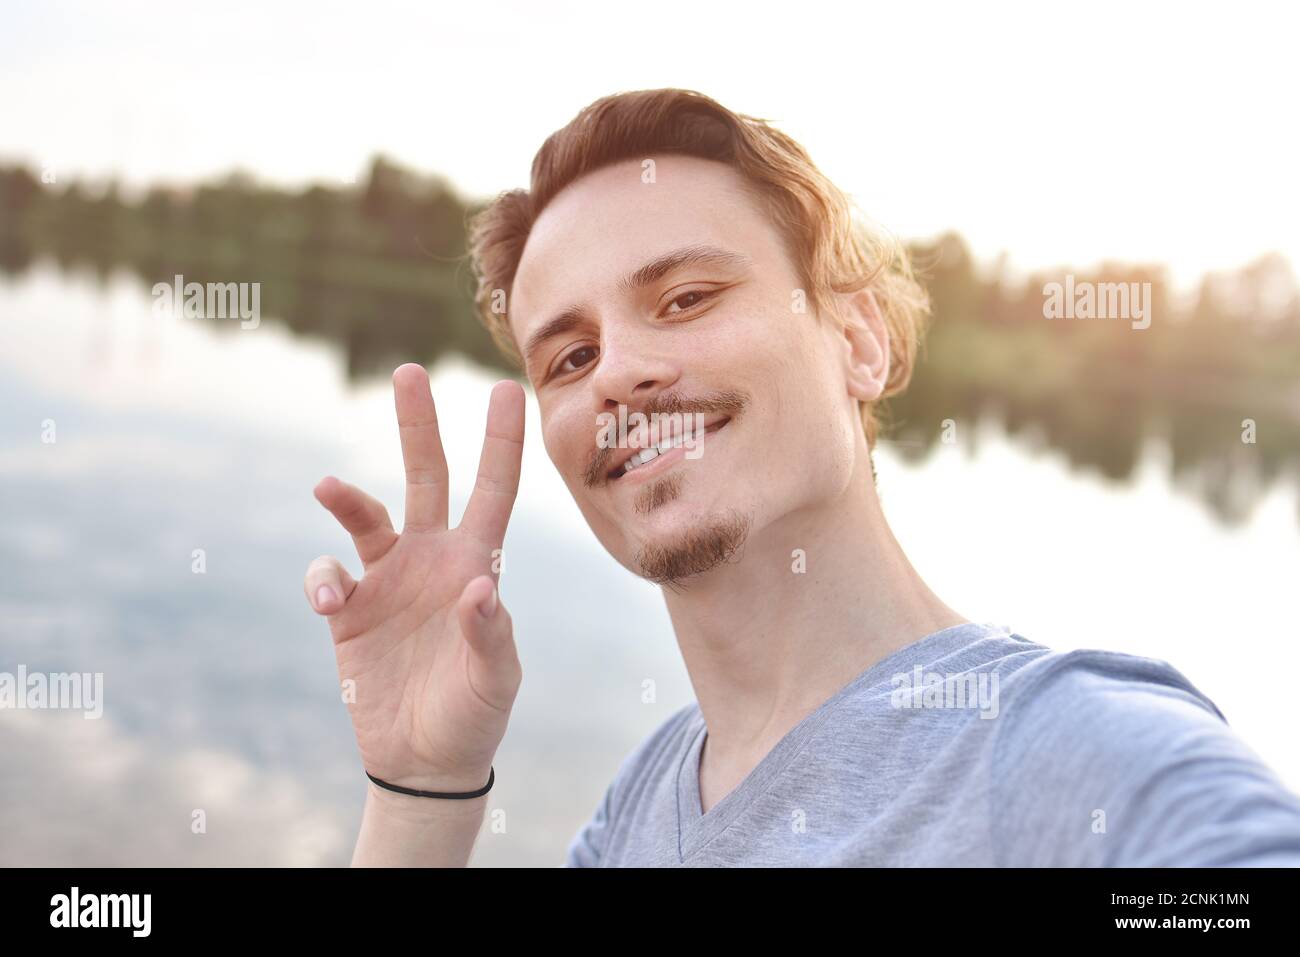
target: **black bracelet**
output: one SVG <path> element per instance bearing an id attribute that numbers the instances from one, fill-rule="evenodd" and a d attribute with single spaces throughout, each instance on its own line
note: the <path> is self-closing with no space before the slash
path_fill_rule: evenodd
<path id="1" fill-rule="evenodd" d="M 490 768 L 488 783 L 481 789 L 470 792 L 437 792 L 417 790 L 389 784 L 366 772 L 369 779 L 378 786 L 396 792 L 414 796 L 445 799 L 471 799 L 484 795 L 490 791 L 494 782 L 494 768 Z"/>

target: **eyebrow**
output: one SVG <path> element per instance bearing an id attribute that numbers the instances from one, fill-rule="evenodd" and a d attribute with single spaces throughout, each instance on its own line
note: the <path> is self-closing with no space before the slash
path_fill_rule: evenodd
<path id="1" fill-rule="evenodd" d="M 646 263 L 619 281 L 617 288 L 624 293 L 630 293 L 650 285 L 679 269 L 692 265 L 713 265 L 734 268 L 744 268 L 752 265 L 752 260 L 747 256 L 715 246 L 698 244 L 673 250 Z M 548 320 L 529 337 L 524 351 L 525 365 L 530 364 L 536 352 L 549 340 L 573 329 L 586 319 L 586 312 L 582 306 L 573 304 Z"/>

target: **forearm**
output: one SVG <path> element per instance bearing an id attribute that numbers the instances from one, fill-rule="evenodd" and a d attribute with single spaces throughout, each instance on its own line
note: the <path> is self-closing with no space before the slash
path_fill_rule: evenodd
<path id="1" fill-rule="evenodd" d="M 370 783 L 358 838 L 352 861 L 353 867 L 463 867 L 467 865 L 482 823 L 488 795 L 466 800 L 452 800 L 410 796 L 392 792 Z"/>

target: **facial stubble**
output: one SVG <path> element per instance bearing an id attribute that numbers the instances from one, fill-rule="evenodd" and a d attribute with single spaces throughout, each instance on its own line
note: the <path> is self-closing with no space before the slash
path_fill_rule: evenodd
<path id="1" fill-rule="evenodd" d="M 694 525 L 674 541 L 667 544 L 647 543 L 639 549 L 636 560 L 642 576 L 661 585 L 678 586 L 690 578 L 708 571 L 730 560 L 743 545 L 747 537 L 751 521 L 749 517 L 734 509 L 725 514 Z M 681 493 L 682 478 L 678 473 L 647 485 L 637 496 L 633 506 L 638 514 L 646 514 L 675 500 Z"/>

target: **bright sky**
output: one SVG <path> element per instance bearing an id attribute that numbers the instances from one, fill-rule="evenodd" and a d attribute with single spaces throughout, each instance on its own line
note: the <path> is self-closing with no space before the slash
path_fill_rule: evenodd
<path id="1" fill-rule="evenodd" d="M 799 140 L 869 215 L 905 239 L 957 228 L 986 260 L 1005 250 L 1016 267 L 1090 266 L 1106 258 L 1166 262 L 1183 285 L 1207 269 L 1236 267 L 1273 248 L 1300 265 L 1300 137 L 1296 122 L 1300 59 L 1294 54 L 1295 17 L 1281 4 L 1204 7 L 1099 3 L 1022 5 L 828 2 L 718 4 L 659 0 L 649 4 L 485 2 L 449 4 L 223 2 L 217 3 L 5 3 L 0 19 L 0 158 L 49 164 L 58 174 L 120 172 L 131 182 L 192 180 L 242 166 L 272 181 L 342 180 L 380 150 L 420 170 L 443 172 L 465 191 L 483 195 L 526 184 L 530 160 L 543 139 L 596 97 L 621 90 L 666 86 L 696 88 L 735 110 L 768 118 Z"/>

